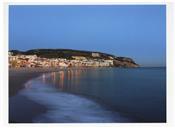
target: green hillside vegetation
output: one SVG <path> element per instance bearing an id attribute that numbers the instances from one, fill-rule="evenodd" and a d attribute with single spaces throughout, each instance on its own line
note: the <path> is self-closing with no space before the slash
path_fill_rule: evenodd
<path id="1" fill-rule="evenodd" d="M 20 54 L 29 55 L 37 55 L 38 57 L 49 58 L 60 58 L 73 59 L 72 56 L 83 56 L 87 58 L 96 58 L 105 59 L 109 59 L 110 55 L 112 57 L 116 57 L 114 56 L 109 54 L 98 52 L 93 52 L 95 53 L 99 53 L 100 55 L 100 57 L 92 57 L 92 52 L 88 51 L 75 50 L 69 49 L 33 49 L 35 50 L 21 51 L 16 50 L 12 50 L 9 52 L 13 52 L 14 55 Z"/>

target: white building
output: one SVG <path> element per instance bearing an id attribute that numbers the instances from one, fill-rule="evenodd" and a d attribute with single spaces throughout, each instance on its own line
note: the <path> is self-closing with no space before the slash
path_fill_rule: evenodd
<path id="1" fill-rule="evenodd" d="M 100 57 L 100 54 L 98 53 L 92 53 L 92 57 Z"/>

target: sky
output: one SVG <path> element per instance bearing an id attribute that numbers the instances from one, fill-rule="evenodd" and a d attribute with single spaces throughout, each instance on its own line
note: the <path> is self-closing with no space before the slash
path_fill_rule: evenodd
<path id="1" fill-rule="evenodd" d="M 143 66 L 166 66 L 166 5 L 10 5 L 9 10 L 9 49 L 21 50 L 23 51 L 32 49 L 43 48 L 55 48 L 73 49 L 80 50 L 97 51 L 112 54 L 118 56 L 130 57 L 137 63 Z"/>

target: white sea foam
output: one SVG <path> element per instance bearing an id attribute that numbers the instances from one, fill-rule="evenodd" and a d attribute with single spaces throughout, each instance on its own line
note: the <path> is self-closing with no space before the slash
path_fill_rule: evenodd
<path id="1" fill-rule="evenodd" d="M 89 99 L 75 95 L 63 92 L 61 92 L 58 90 L 52 87 L 45 84 L 39 79 L 35 79 L 26 83 L 27 87 L 30 82 L 30 86 L 22 91 L 21 91 L 20 95 L 23 95 L 36 102 L 40 104 L 45 106 L 47 108 L 47 112 L 40 115 L 33 119 L 33 122 L 46 122 L 44 123 L 51 122 L 71 122 L 69 123 L 77 122 L 81 123 L 82 122 L 92 122 L 96 123 L 101 122 L 101 123 L 106 122 L 127 122 L 128 120 L 127 118 L 123 117 L 118 113 L 110 111 L 104 108 L 99 104 Z"/>

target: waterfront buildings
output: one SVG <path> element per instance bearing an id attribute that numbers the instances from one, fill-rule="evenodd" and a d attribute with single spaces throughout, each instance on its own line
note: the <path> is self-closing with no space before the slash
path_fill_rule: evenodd
<path id="1" fill-rule="evenodd" d="M 72 59 L 58 58 L 43 58 L 39 57 L 36 55 L 13 55 L 13 53 L 9 52 L 9 67 L 43 67 L 108 67 L 113 66 L 113 60 L 111 59 L 96 59 L 98 58 L 92 59 L 92 58 L 90 59 L 83 56 L 72 56 Z M 99 54 L 93 52 L 92 57 L 99 57 Z"/>

